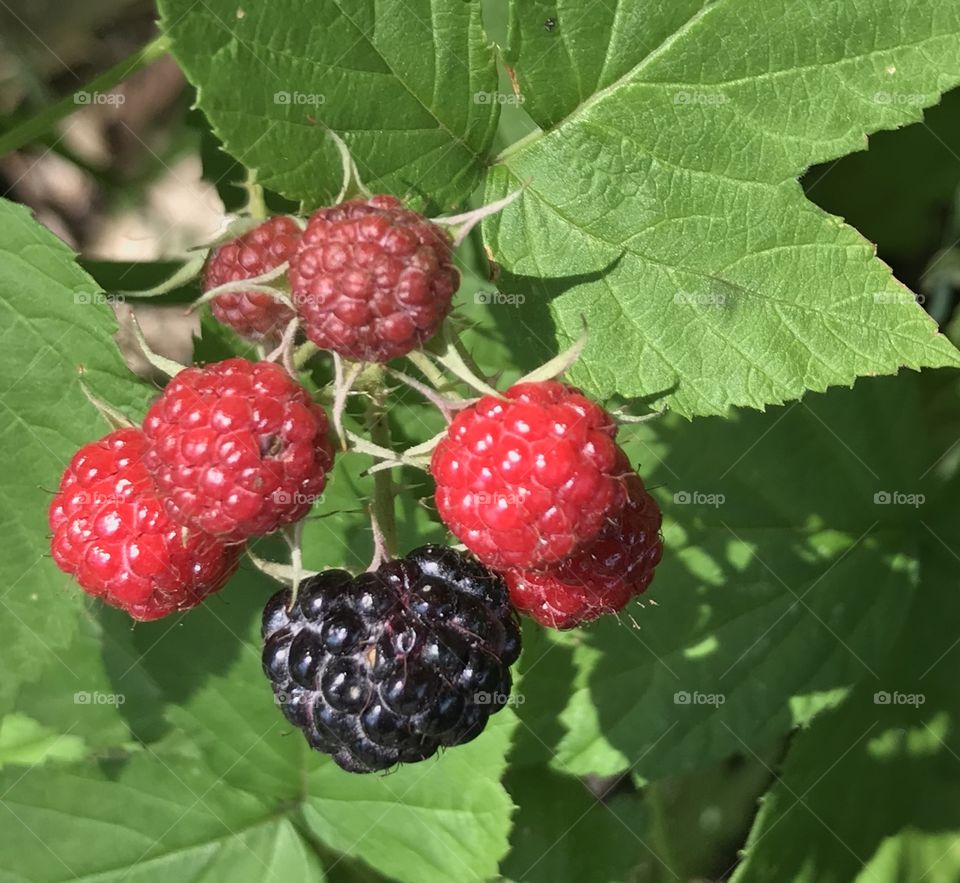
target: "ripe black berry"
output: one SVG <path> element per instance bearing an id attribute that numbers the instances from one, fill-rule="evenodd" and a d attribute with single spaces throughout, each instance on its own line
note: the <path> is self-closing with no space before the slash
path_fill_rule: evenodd
<path id="1" fill-rule="evenodd" d="M 341 570 L 326 571 L 303 582 L 291 609 L 288 589 L 274 594 L 263 612 L 263 666 L 286 719 L 302 730 L 312 748 L 331 755 L 338 765 L 351 772 L 381 771 L 401 762 L 416 762 L 432 756 L 439 748 L 466 743 L 482 732 L 489 717 L 506 703 L 512 684 L 509 668 L 520 654 L 520 634 L 503 579 L 471 558 L 447 547 L 428 545 L 356 578 Z"/>

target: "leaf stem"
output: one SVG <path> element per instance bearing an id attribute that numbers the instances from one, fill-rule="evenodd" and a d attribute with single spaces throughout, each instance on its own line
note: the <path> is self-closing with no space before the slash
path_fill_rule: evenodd
<path id="1" fill-rule="evenodd" d="M 118 63 L 85 85 L 82 89 L 76 90 L 53 104 L 49 105 L 8 132 L 0 138 L 0 157 L 35 141 L 61 120 L 85 105 L 76 99 L 81 93 L 94 94 L 108 91 L 144 67 L 168 52 L 171 43 L 167 36 L 160 36 Z"/>
<path id="2" fill-rule="evenodd" d="M 503 150 L 493 161 L 494 165 L 503 163 L 513 154 L 521 150 L 530 144 L 538 140 L 544 136 L 544 131 L 538 128 L 530 132 Z"/>

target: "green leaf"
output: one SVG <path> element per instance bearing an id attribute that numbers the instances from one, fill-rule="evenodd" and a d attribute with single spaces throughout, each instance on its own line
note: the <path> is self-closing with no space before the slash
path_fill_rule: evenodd
<path id="1" fill-rule="evenodd" d="M 606 51 L 631 59 L 622 77 L 585 99 L 549 132 L 505 151 L 487 180 L 491 201 L 527 182 L 525 195 L 485 225 L 490 248 L 531 301 L 548 299 L 560 342 L 575 339 L 586 319 L 592 337 L 574 379 L 602 395 L 653 396 L 683 415 L 724 413 L 732 404 L 761 408 L 835 385 L 850 385 L 858 375 L 895 373 L 899 367 L 960 365 L 960 356 L 856 232 L 808 203 L 795 178 L 809 166 L 863 147 L 866 133 L 910 123 L 960 76 L 960 11 L 928 0 L 808 3 L 751 1 L 707 5 L 644 56 L 634 54 L 629 44 L 593 36 L 585 46 L 601 58 Z M 543 63 L 542 55 L 519 46 L 518 75 Z M 530 325 L 532 334 L 545 337 L 554 331 L 543 319 Z M 648 3 L 621 3 L 624 22 Z"/>
<path id="2" fill-rule="evenodd" d="M 86 753 L 87 749 L 82 739 L 73 735 L 54 732 L 22 714 L 12 713 L 0 719 L 0 768 L 7 764 L 38 765 L 50 759 L 71 761 L 81 759 Z"/>
<path id="3" fill-rule="evenodd" d="M 707 4 L 707 0 L 677 0 L 665 4 L 622 1 L 611 4 L 588 5 L 575 0 L 536 0 L 512 3 L 512 18 L 507 59 L 515 66 L 525 111 L 543 128 L 551 128 L 597 92 L 613 84 L 628 73 L 635 63 L 655 50 Z"/>
<path id="4" fill-rule="evenodd" d="M 236 796 L 238 813 L 222 811 L 218 802 L 196 804 L 196 813 L 214 816 L 197 823 L 196 839 L 178 846 L 185 869 L 217 829 L 217 815 L 233 832 L 220 830 L 227 850 L 246 857 L 244 826 L 264 827 L 261 837 L 291 838 L 296 828 L 305 843 L 285 845 L 281 857 L 301 853 L 307 843 L 321 842 L 331 853 L 346 853 L 400 881 L 483 880 L 495 874 L 498 859 L 507 851 L 512 804 L 500 782 L 515 720 L 509 712 L 500 713 L 476 741 L 423 763 L 406 766 L 388 775 L 360 776 L 343 772 L 328 758 L 309 750 L 301 734 L 282 719 L 260 665 L 259 615 L 266 600 L 278 587 L 246 565 L 228 587 L 176 621 L 142 624 L 132 631 L 121 612 L 103 610 L 104 645 L 114 649 L 107 663 L 110 691 L 125 698 L 120 708 L 147 755 L 138 765 L 158 800 L 165 794 L 184 811 L 196 801 L 184 798 L 175 781 L 183 769 L 200 768 L 223 788 L 225 806 Z M 44 828 L 53 843 L 69 835 L 65 827 L 76 823 L 64 814 L 78 812 L 52 782 L 44 806 L 51 816 Z M 16 866 L 13 849 L 0 839 L 0 867 Z M 126 778 L 114 786 L 114 800 L 124 801 Z M 278 548 L 258 549 L 258 553 L 277 556 Z M 130 861 L 128 852 L 121 852 L 115 864 Z M 174 821 L 158 821 L 157 835 Z M 87 767 L 76 767 L 77 776 L 90 776 Z M 207 787 L 198 785 L 197 795 L 203 795 Z"/>
<path id="5" fill-rule="evenodd" d="M 865 681 L 842 707 L 821 717 L 797 736 L 776 784 L 766 796 L 747 845 L 745 860 L 733 879 L 739 883 L 787 878 L 798 883 L 885 880 L 951 883 L 960 877 L 960 853 L 957 849 L 960 815 L 955 797 L 960 751 L 960 707 L 956 687 L 956 624 L 960 611 L 953 585 L 957 569 L 958 530 L 946 534 L 931 530 L 924 541 L 923 602 L 914 606 L 909 625 L 877 679 Z M 850 812 L 850 798 L 855 797 L 857 812 Z"/>
<path id="6" fill-rule="evenodd" d="M 960 90 L 954 90 L 944 96 L 942 103 L 926 113 L 923 122 L 896 132 L 882 132 L 870 138 L 869 151 L 853 154 L 829 165 L 812 168 L 803 181 L 808 197 L 830 213 L 840 216 L 878 246 L 880 254 L 888 263 L 923 260 L 939 248 L 944 217 L 952 207 L 955 192 L 960 183 L 960 165 L 951 146 L 960 143 Z"/>
<path id="7" fill-rule="evenodd" d="M 33 220 L 26 209 L 0 199 L 0 255 L 5 269 L 0 286 L 0 346 L 3 380 L 0 389 L 0 410 L 4 425 L 4 445 L 10 465 L 0 478 L 5 552 L 0 561 L 0 582 L 5 587 L 0 603 L 0 644 L 4 649 L 5 676 L 0 683 L 0 710 L 6 709 L 20 684 L 32 681 L 47 667 L 56 668 L 67 694 L 84 688 L 64 654 L 83 610 L 83 594 L 75 584 L 55 567 L 49 555 L 47 509 L 62 472 L 78 447 L 108 432 L 108 428 L 81 392 L 80 375 L 95 394 L 138 420 L 150 391 L 127 370 L 112 339 L 117 326 L 100 288 L 76 265 L 67 246 Z"/>
<path id="8" fill-rule="evenodd" d="M 496 876 L 498 862 L 507 850 L 512 802 L 499 782 L 506 766 L 505 758 L 516 721 L 508 710 L 491 719 L 483 735 L 474 743 L 445 752 L 439 760 L 402 767 L 390 776 L 349 776 L 327 762 L 310 775 L 304 816 L 314 833 L 334 848 L 358 857 L 393 879 L 442 883 L 451 880 L 488 880 Z"/>
<path id="9" fill-rule="evenodd" d="M 586 784 L 543 767 L 532 767 L 511 772 L 506 779 L 509 789 L 520 807 L 515 823 L 511 852 L 503 862 L 502 873 L 509 879 L 531 883 L 573 883 L 604 883 L 615 880 L 655 880 L 662 866 L 648 844 L 648 810 L 636 793 L 613 794 L 599 800 Z"/>
<path id="10" fill-rule="evenodd" d="M 613 774 L 628 767 L 647 780 L 696 769 L 744 748 L 763 748 L 797 725 L 841 701 L 858 682 L 875 676 L 902 628 L 904 610 L 914 596 L 919 570 L 919 518 L 933 515 L 940 481 L 911 440 L 923 414 L 914 377 L 861 382 L 854 391 L 837 391 L 767 413 L 743 412 L 731 420 L 702 419 L 695 434 L 677 417 L 645 427 L 628 450 L 662 501 L 665 515 L 665 555 L 645 600 L 656 602 L 617 620 L 601 621 L 580 634 L 556 639 L 538 654 L 532 677 L 543 681 L 556 653 L 564 670 L 574 665 L 572 693 L 549 737 L 557 755 L 552 764 L 567 772 Z M 923 494 L 923 511 L 900 501 L 885 506 L 877 494 Z M 533 729 L 546 716 L 534 706 Z M 524 673 L 520 691 L 533 693 Z"/>
<path id="11" fill-rule="evenodd" d="M 294 0 L 240 7 L 234 0 L 214 0 L 198 5 L 186 0 L 160 0 L 161 25 L 173 41 L 173 52 L 198 92 L 198 101 L 227 150 L 258 173 L 259 183 L 313 207 L 330 201 L 341 187 L 340 157 L 326 129 L 337 131 L 348 144 L 368 187 L 449 206 L 461 202 L 476 185 L 496 129 L 498 103 L 484 99 L 497 91 L 494 55 L 485 42 L 478 2 L 458 0 L 409 0 L 403 3 L 320 1 L 306 9 Z"/>
<path id="12" fill-rule="evenodd" d="M 7 881 L 52 881 L 87 878 L 136 881 L 260 879 L 323 880 L 323 873 L 315 854 L 288 818 L 267 801 L 224 784 L 202 761 L 154 755 L 133 757 L 114 770 L 105 772 L 93 766 L 80 766 L 67 770 L 42 766 L 28 771 L 12 768 L 0 775 L 6 819 L 0 829 L 0 854 Z"/>

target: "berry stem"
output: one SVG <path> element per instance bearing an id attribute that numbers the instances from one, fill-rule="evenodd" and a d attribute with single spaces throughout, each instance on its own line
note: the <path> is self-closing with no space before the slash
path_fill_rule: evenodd
<path id="1" fill-rule="evenodd" d="M 368 198 L 373 195 L 365 185 L 350 151 L 343 139 L 333 129 L 328 129 L 327 133 L 335 145 L 340 155 L 343 169 L 343 176 L 341 189 L 334 202 L 340 203 L 348 199 L 364 197 Z"/>
<path id="2" fill-rule="evenodd" d="M 578 360 L 588 341 L 588 332 L 585 320 L 581 333 L 577 339 L 571 346 L 543 365 L 520 378 L 519 383 L 531 383 L 551 380 L 567 372 Z"/>
<path id="3" fill-rule="evenodd" d="M 343 417 L 346 407 L 348 397 L 355 383 L 360 376 L 364 369 L 363 363 L 349 363 L 349 367 L 345 367 L 345 360 L 334 352 L 333 357 L 335 373 L 333 405 L 331 409 L 331 421 L 342 451 L 349 450 L 343 424 Z"/>
<path id="4" fill-rule="evenodd" d="M 303 576 L 302 545 L 304 522 L 300 521 L 294 524 L 285 534 L 290 549 L 292 574 L 291 597 L 290 607 L 296 602 L 299 586 Z"/>
<path id="5" fill-rule="evenodd" d="M 128 321 L 142 354 L 153 368 L 170 378 L 175 376 L 187 366 L 162 356 L 154 352 L 147 342 L 132 307 L 129 312 Z"/>
<path id="6" fill-rule="evenodd" d="M 501 211 L 519 197 L 523 191 L 522 186 L 502 199 L 474 210 L 453 216 L 441 217 L 431 219 L 433 223 L 438 225 L 454 227 L 453 245 L 455 249 L 463 243 L 474 227 L 484 219 Z"/>
<path id="7" fill-rule="evenodd" d="M 263 187 L 257 181 L 257 174 L 256 170 L 248 170 L 247 174 L 242 186 L 246 193 L 248 198 L 247 209 L 248 214 L 253 218 L 259 221 L 267 220 L 269 213 L 266 205 Z"/>
<path id="8" fill-rule="evenodd" d="M 293 360 L 294 364 L 297 369 L 302 369 L 313 356 L 320 351 L 319 347 L 311 341 L 308 340 L 294 350 L 294 356 Z"/>
<path id="9" fill-rule="evenodd" d="M 479 371 L 470 357 L 463 348 L 456 333 L 448 322 L 443 325 L 439 334 L 429 343 L 426 352 L 442 366 L 467 385 L 483 394 L 500 398 L 501 394 L 479 376 Z"/>
<path id="10" fill-rule="evenodd" d="M 95 408 L 112 430 L 124 428 L 132 428 L 135 424 L 124 414 L 93 395 L 84 382 L 81 380 L 79 384 L 82 392 L 87 399 Z"/>
<path id="11" fill-rule="evenodd" d="M 288 373 L 294 380 L 298 380 L 297 368 L 294 362 L 293 351 L 296 333 L 299 326 L 299 319 L 295 316 L 288 324 L 277 347 L 264 358 L 268 361 L 275 361 L 279 359 Z"/>
<path id="12" fill-rule="evenodd" d="M 288 587 L 292 587 L 295 581 L 295 569 L 293 565 L 276 562 L 261 558 L 248 547 L 245 554 L 258 570 Z M 318 574 L 318 571 L 305 570 L 301 568 L 296 578 L 300 581 Z"/>
<path id="13" fill-rule="evenodd" d="M 141 291 L 123 291 L 117 292 L 125 298 L 132 298 L 145 299 L 159 296 L 175 290 L 189 283 L 200 274 L 208 255 L 208 249 L 203 249 L 189 257 L 187 261 L 167 279 L 152 288 Z"/>
<path id="14" fill-rule="evenodd" d="M 161 36 L 135 52 L 90 82 L 82 89 L 75 91 L 56 103 L 50 105 L 5 134 L 0 140 L 0 155 L 4 155 L 35 141 L 62 119 L 70 115 L 83 106 L 78 99 L 79 95 L 91 95 L 108 91 L 128 78 L 134 73 L 167 53 L 171 42 L 167 36 Z"/>
<path id="15" fill-rule="evenodd" d="M 447 393 L 451 395 L 456 394 L 451 390 L 452 385 L 440 369 L 436 367 L 432 361 L 422 352 L 417 349 L 407 354 L 406 358 L 411 362 L 438 391 Z"/>
<path id="16" fill-rule="evenodd" d="M 396 369 L 388 368 L 389 374 L 419 393 L 440 411 L 447 423 L 451 423 L 455 411 L 468 405 L 468 401 L 461 398 L 454 400 L 445 398 L 425 384 Z"/>
<path id="17" fill-rule="evenodd" d="M 289 269 L 289 262 L 285 262 L 260 275 L 237 281 L 228 282 L 207 291 L 193 302 L 187 311 L 188 315 L 200 306 L 213 300 L 223 294 L 238 292 L 252 292 L 266 294 L 274 299 L 287 305 L 293 307 L 293 303 L 288 292 L 264 284 L 283 277 Z"/>
<path id="18" fill-rule="evenodd" d="M 377 555 L 389 558 L 396 555 L 397 547 L 394 488 L 390 470 L 385 470 L 374 473 L 374 492 L 371 508 L 371 516 Z M 372 387 L 366 420 L 370 439 L 375 444 L 387 450 L 391 450 L 391 439 L 386 406 L 387 393 L 385 370 L 379 365 L 370 370 L 369 378 Z"/>

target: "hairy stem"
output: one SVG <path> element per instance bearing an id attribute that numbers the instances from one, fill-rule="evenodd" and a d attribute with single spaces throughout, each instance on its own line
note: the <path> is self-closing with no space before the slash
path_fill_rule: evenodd
<path id="1" fill-rule="evenodd" d="M 397 539 L 393 481 L 389 469 L 374 473 L 374 494 L 371 508 L 382 539 L 383 548 L 388 558 L 397 554 Z M 387 415 L 386 403 L 387 395 L 385 370 L 380 366 L 365 372 L 364 385 L 370 392 L 370 403 L 367 410 L 367 427 L 371 441 L 382 448 L 391 449 L 391 439 Z"/>
<path id="2" fill-rule="evenodd" d="M 449 380 L 440 369 L 436 367 L 430 359 L 421 350 L 415 350 L 407 354 L 406 358 L 418 369 L 435 388 L 441 391 L 449 391 L 452 385 Z"/>

